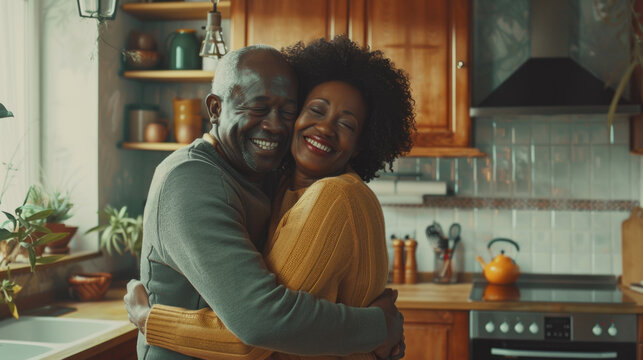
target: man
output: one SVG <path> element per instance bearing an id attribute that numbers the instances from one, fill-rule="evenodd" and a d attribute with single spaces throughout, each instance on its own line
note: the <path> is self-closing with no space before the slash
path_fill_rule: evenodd
<path id="1" fill-rule="evenodd" d="M 157 167 L 151 185 L 144 215 L 144 235 L 140 278 L 149 293 L 151 303 L 177 306 L 195 310 L 210 306 L 229 330 L 246 344 L 304 355 L 341 354 L 376 351 L 377 356 L 386 357 L 402 335 L 402 318 L 390 297 L 381 297 L 370 308 L 353 308 L 316 299 L 306 292 L 295 292 L 276 284 L 275 276 L 268 271 L 258 251 L 265 237 L 271 201 L 260 188 L 263 176 L 278 166 L 289 147 L 293 123 L 297 116 L 297 83 L 294 73 L 278 51 L 268 47 L 254 46 L 230 53 L 219 64 L 210 94 L 206 102 L 213 126 L 211 132 L 191 145 L 172 154 Z M 140 359 L 177 358 L 183 356 L 168 350 L 147 345 L 144 336 L 139 336 L 138 353 Z M 161 326 L 163 319 L 148 319 L 148 325 Z"/>

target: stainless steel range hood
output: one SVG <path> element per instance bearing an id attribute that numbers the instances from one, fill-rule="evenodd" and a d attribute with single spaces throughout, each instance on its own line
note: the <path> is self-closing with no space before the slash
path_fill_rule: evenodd
<path id="1" fill-rule="evenodd" d="M 568 56 L 570 20 L 567 15 L 566 1 L 554 0 L 532 0 L 530 17 L 531 37 L 531 57 L 503 83 L 478 105 L 470 108 L 470 116 L 519 115 L 591 114 L 607 114 L 614 92 L 611 88 L 606 87 L 605 83 Z M 632 104 L 620 98 L 617 114 L 641 114 L 641 105 Z"/>

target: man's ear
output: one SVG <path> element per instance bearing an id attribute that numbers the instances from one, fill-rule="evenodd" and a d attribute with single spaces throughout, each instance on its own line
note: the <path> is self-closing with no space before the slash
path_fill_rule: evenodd
<path id="1" fill-rule="evenodd" d="M 212 125 L 218 124 L 219 118 L 221 114 L 221 104 L 222 100 L 216 95 L 211 93 L 206 97 L 205 102 L 208 113 L 209 118 Z"/>

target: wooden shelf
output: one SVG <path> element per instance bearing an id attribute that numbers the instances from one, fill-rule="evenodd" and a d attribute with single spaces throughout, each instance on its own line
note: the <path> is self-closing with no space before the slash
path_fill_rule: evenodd
<path id="1" fill-rule="evenodd" d="M 214 76 L 214 72 L 210 71 L 196 70 L 138 70 L 136 71 L 126 71 L 122 74 L 125 78 L 144 81 L 169 82 L 200 82 L 207 83 L 211 82 Z"/>
<path id="2" fill-rule="evenodd" d="M 155 151 L 174 151 L 183 147 L 187 146 L 188 144 L 165 142 L 123 142 L 120 146 L 124 149 L 134 150 Z"/>
<path id="3" fill-rule="evenodd" d="M 405 156 L 410 157 L 440 157 L 444 158 L 467 157 L 483 157 L 487 155 L 475 148 L 442 147 L 415 147 Z"/>
<path id="4" fill-rule="evenodd" d="M 175 2 L 138 3 L 127 3 L 122 5 L 122 10 L 127 13 L 141 20 L 201 20 L 206 21 L 207 13 L 212 10 L 212 4 L 210 1 L 204 2 L 180 2 Z M 223 18 L 229 18 L 230 14 L 230 0 L 224 0 L 219 2 L 217 9 L 221 13 Z"/>

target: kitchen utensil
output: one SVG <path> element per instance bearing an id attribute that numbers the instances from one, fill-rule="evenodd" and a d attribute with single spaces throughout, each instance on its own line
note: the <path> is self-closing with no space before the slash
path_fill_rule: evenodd
<path id="1" fill-rule="evenodd" d="M 452 256 L 451 249 L 447 248 L 443 249 L 436 247 L 434 249 L 434 263 L 433 282 L 440 284 L 446 284 L 453 283 L 457 282 L 457 271 L 455 271 L 456 266 L 457 262 Z"/>
<path id="2" fill-rule="evenodd" d="M 444 264 L 440 274 L 441 278 L 447 276 L 447 271 L 453 271 L 453 267 L 451 265 L 452 259 L 454 256 L 454 252 L 459 241 L 460 241 L 461 225 L 458 223 L 453 223 L 449 229 L 449 240 L 453 241 L 453 245 L 451 247 L 450 251 L 445 252 Z"/>
<path id="3" fill-rule="evenodd" d="M 166 41 L 170 41 L 169 48 L 169 69 L 174 70 L 200 69 L 199 56 L 200 45 L 196 37 L 196 30 L 192 29 L 179 29 L 169 35 Z"/>
<path id="4" fill-rule="evenodd" d="M 622 284 L 639 283 L 643 278 L 643 261 L 640 260 L 643 253 L 643 208 L 637 206 L 631 213 L 630 217 L 622 223 Z"/>
<path id="5" fill-rule="evenodd" d="M 520 271 L 519 267 L 514 260 L 509 257 L 504 255 L 505 252 L 503 248 L 500 254 L 494 257 L 493 260 L 486 264 L 480 256 L 477 256 L 477 259 L 482 266 L 484 275 L 488 282 L 495 284 L 510 284 L 515 282 L 520 275 Z M 509 243 L 515 247 L 518 252 L 519 250 L 519 245 L 512 240 L 504 238 L 497 238 L 490 241 L 487 247 L 491 254 L 491 247 L 494 243 L 503 242 Z"/>

